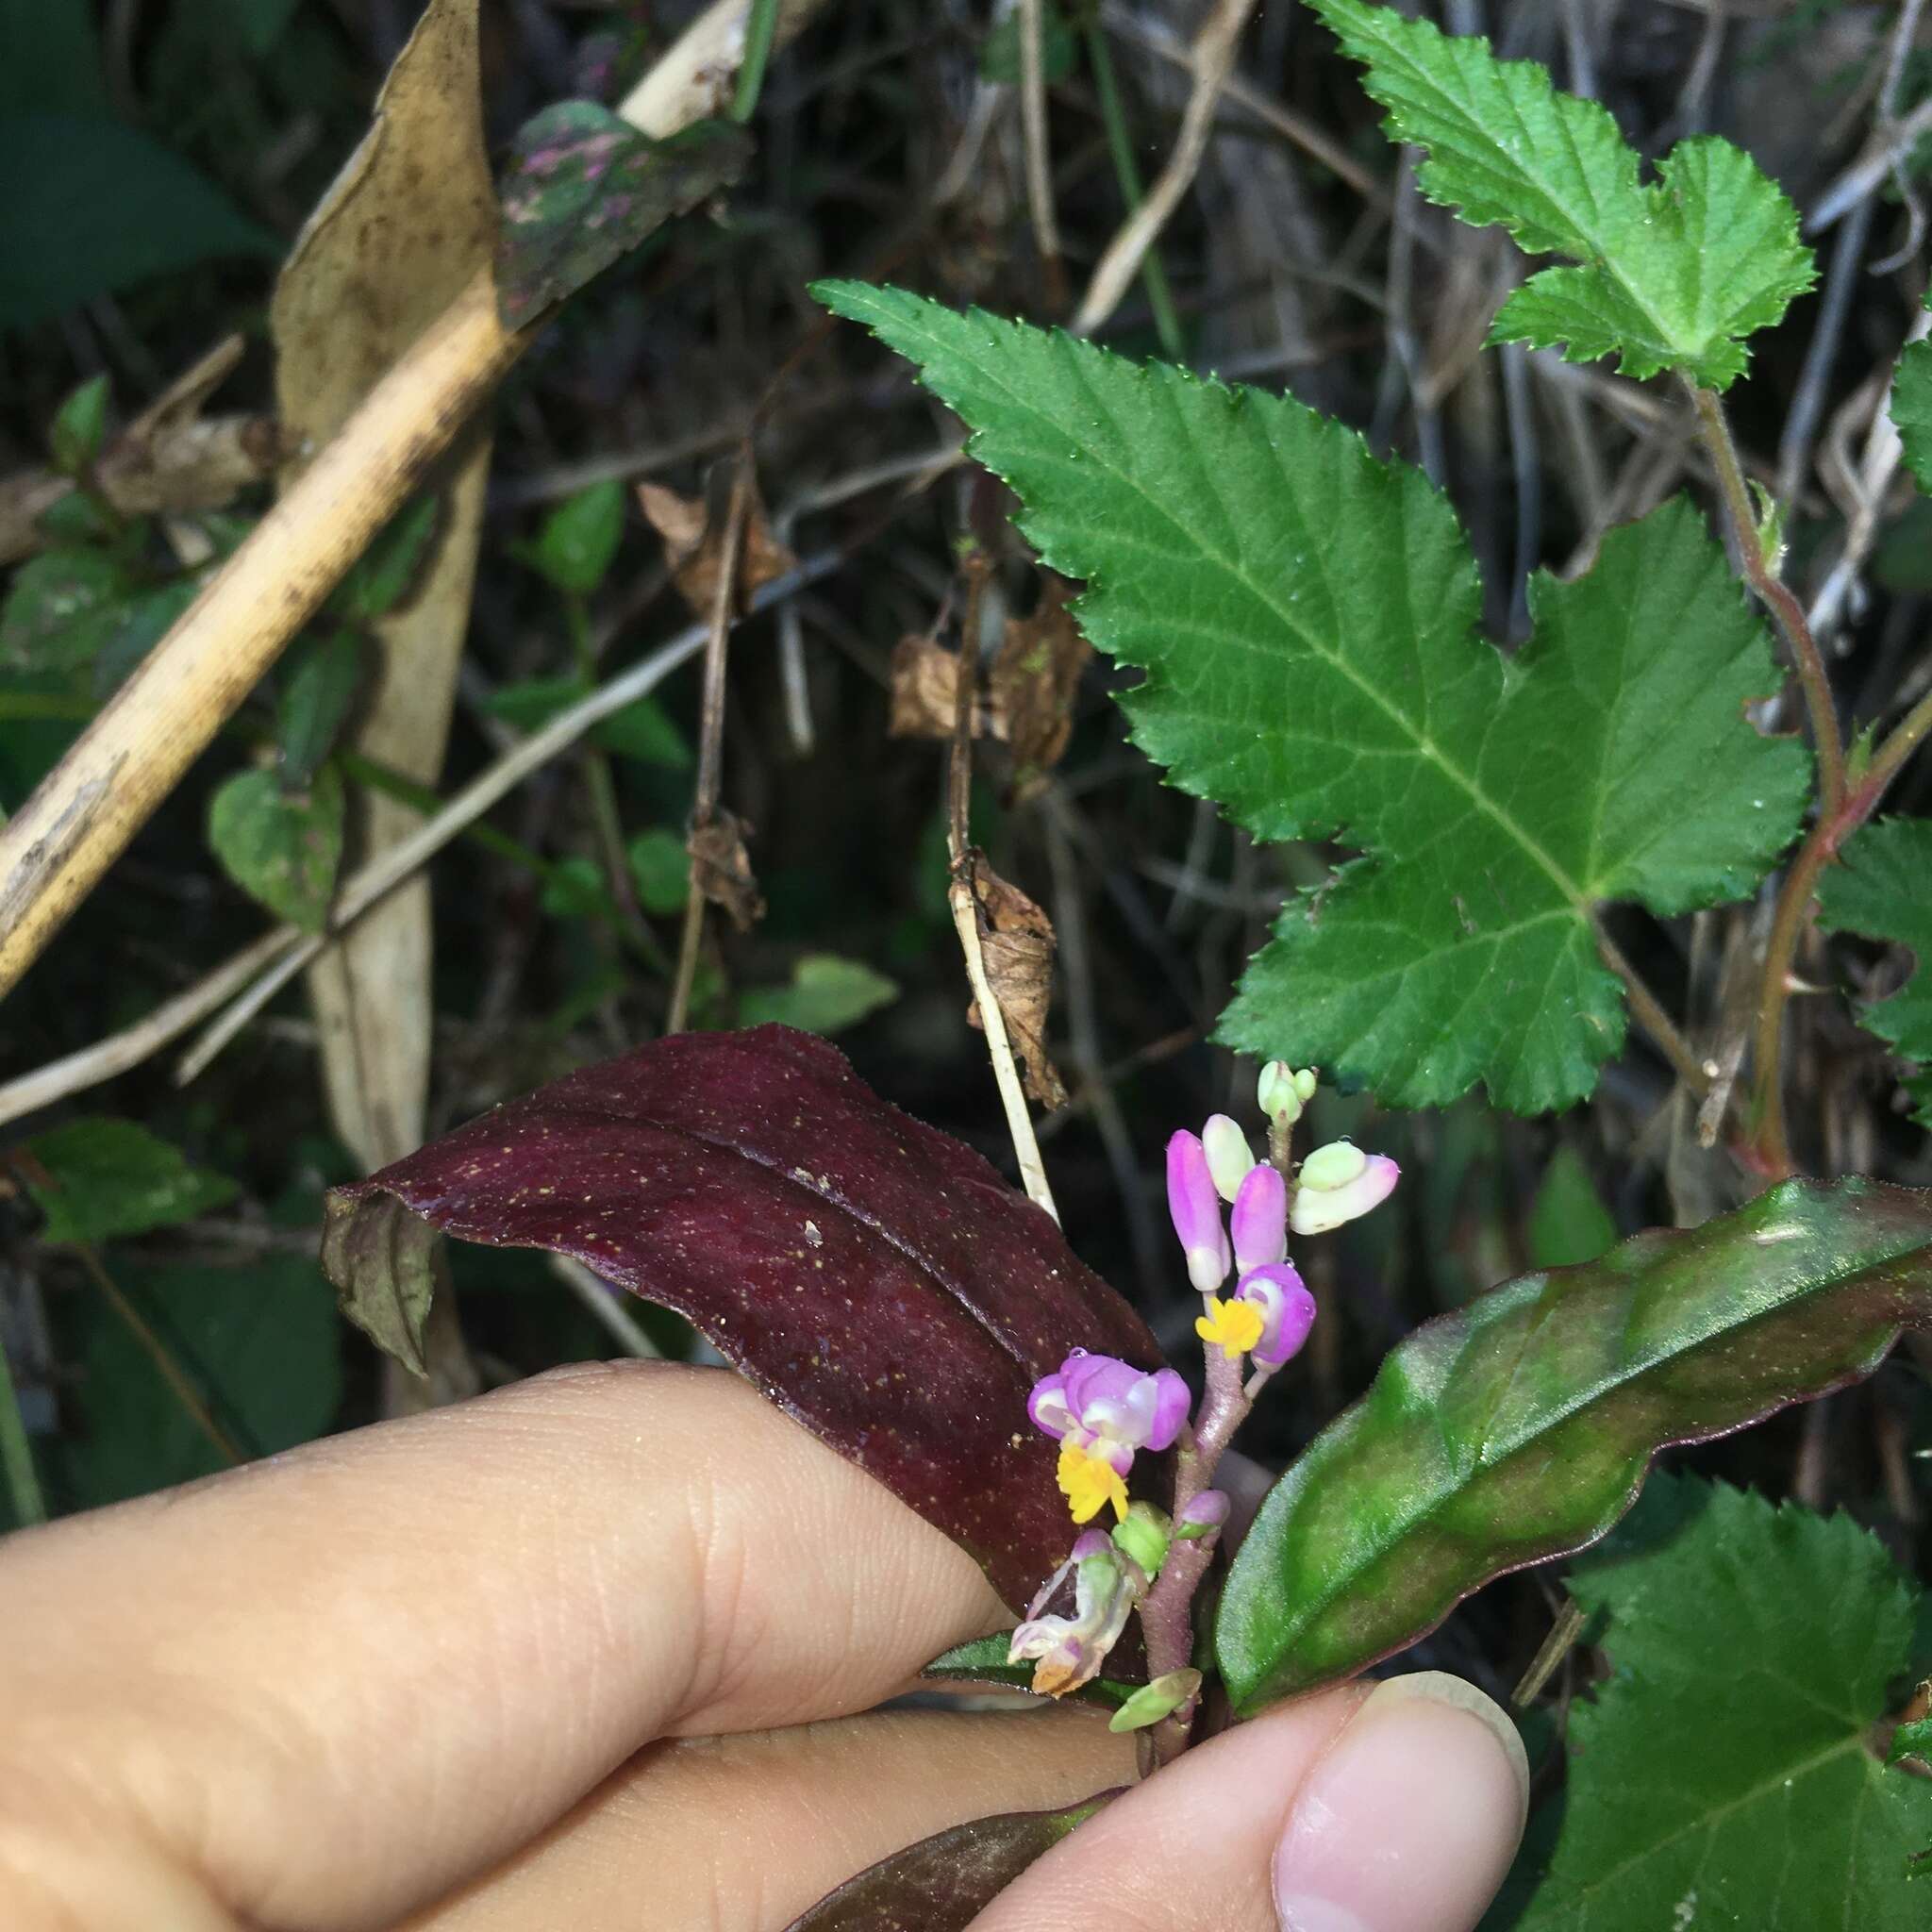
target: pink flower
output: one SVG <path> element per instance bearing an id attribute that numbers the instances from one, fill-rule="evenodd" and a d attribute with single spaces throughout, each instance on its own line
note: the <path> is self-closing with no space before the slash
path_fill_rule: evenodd
<path id="1" fill-rule="evenodd" d="M 1251 1351 L 1255 1363 L 1274 1370 L 1291 1358 L 1304 1346 L 1316 1316 L 1316 1302 L 1292 1264 L 1282 1262 L 1254 1267 L 1241 1276 L 1235 1297 L 1255 1307 L 1262 1317 L 1262 1333 Z"/>
<path id="2" fill-rule="evenodd" d="M 1232 1263 L 1227 1235 L 1223 1224 L 1221 1200 L 1201 1138 L 1182 1129 L 1172 1136 L 1167 1148 L 1167 1192 L 1173 1225 L 1186 1254 L 1190 1278 L 1198 1292 L 1212 1294 L 1225 1278 Z"/>
<path id="3" fill-rule="evenodd" d="M 1315 1150 L 1300 1168 L 1289 1223 L 1297 1235 L 1326 1233 L 1373 1210 L 1391 1195 L 1401 1174 L 1398 1164 L 1387 1156 L 1366 1156 L 1348 1142 L 1337 1141 Z"/>

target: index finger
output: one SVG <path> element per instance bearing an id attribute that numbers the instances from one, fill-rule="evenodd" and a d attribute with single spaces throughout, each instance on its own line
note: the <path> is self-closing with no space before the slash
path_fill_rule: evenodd
<path id="1" fill-rule="evenodd" d="M 775 1725 L 861 1709 L 897 1690 L 932 1655 L 1003 1620 L 998 1601 L 969 1557 L 725 1372 L 629 1362 L 562 1371 L 461 1406 L 346 1435 L 197 1486 L 27 1533 L 0 1547 L 0 1804 L 49 1884 L 125 1885 L 125 1905 L 78 1923 L 146 1923 L 140 1860 L 157 1854 L 253 1925 L 345 1927 L 381 1923 L 499 1858 L 558 1816 L 651 1737 Z M 0 1815 L 0 1889 L 7 1883 L 9 1820 Z"/>

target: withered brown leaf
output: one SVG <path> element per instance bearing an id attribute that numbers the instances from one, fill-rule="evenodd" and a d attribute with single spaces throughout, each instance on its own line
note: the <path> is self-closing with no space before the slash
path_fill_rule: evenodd
<path id="1" fill-rule="evenodd" d="M 748 931 L 763 914 L 764 904 L 750 865 L 745 839 L 754 827 L 732 813 L 720 809 L 705 824 L 692 829 L 686 845 L 693 863 L 692 877 L 697 890 L 705 899 L 724 909 L 739 932 Z"/>
<path id="2" fill-rule="evenodd" d="M 1029 896 L 995 873 L 977 849 L 972 853 L 972 874 L 982 956 L 989 984 L 998 1001 L 1027 1094 L 1045 1108 L 1064 1106 L 1068 1093 L 1045 1049 L 1045 1030 L 1051 998 L 1052 970 L 1057 941 L 1051 919 Z M 969 1023 L 978 1028 L 982 1024 L 975 1003 L 968 1013 Z"/>
<path id="3" fill-rule="evenodd" d="M 1030 618 L 1010 620 L 989 675 L 994 729 L 1009 742 L 1014 761 L 1016 792 L 1023 795 L 1037 790 L 1065 751 L 1072 731 L 1073 707 L 1079 682 L 1092 651 L 1066 607 L 1067 590 L 1058 579 L 1050 579 L 1039 608 Z"/>
<path id="4" fill-rule="evenodd" d="M 717 591 L 719 562 L 727 523 L 728 479 L 722 494 L 714 490 L 709 497 L 686 497 L 659 484 L 640 481 L 635 491 L 643 515 L 664 541 L 667 558 L 676 588 L 696 616 L 709 617 Z M 742 538 L 734 597 L 738 613 L 742 616 L 755 591 L 795 568 L 797 558 L 774 537 L 762 501 L 753 483 Z"/>

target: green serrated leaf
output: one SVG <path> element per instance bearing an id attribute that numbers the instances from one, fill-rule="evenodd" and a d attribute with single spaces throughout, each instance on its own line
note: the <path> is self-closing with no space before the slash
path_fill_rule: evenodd
<path id="1" fill-rule="evenodd" d="M 1350 56 L 1366 65 L 1365 89 L 1387 111 L 1387 131 L 1427 151 L 1417 186 L 1474 226 L 1501 225 L 1531 254 L 1562 254 L 1582 265 L 1538 274 L 1512 294 L 1497 317 L 1492 339 L 1564 347 L 1568 359 L 1588 360 L 1617 352 L 1624 374 L 1640 378 L 1675 368 L 1701 383 L 1723 390 L 1747 366 L 1741 338 L 1774 324 L 1816 277 L 1811 253 L 1800 243 L 1793 205 L 1742 151 L 1717 138 L 1686 139 L 1659 162 L 1653 184 L 1640 181 L 1639 158 L 1601 104 L 1561 92 L 1537 62 L 1497 60 L 1484 38 L 1444 35 L 1431 24 L 1362 0 L 1311 0 Z"/>
<path id="2" fill-rule="evenodd" d="M 665 142 L 653 142 L 594 101 L 557 103 L 525 125 L 516 137 L 501 196 L 503 219 L 496 264 L 500 308 L 507 325 L 516 329 L 567 296 L 674 216 L 685 212 L 742 174 L 754 147 L 745 129 L 722 122 L 701 122 Z"/>
<path id="3" fill-rule="evenodd" d="M 426 560 L 439 522 L 440 503 L 433 493 L 415 498 L 399 509 L 349 572 L 330 601 L 332 609 L 351 623 L 368 623 L 385 615 L 408 599 Z"/>
<path id="4" fill-rule="evenodd" d="M 1645 1232 L 1587 1266 L 1523 1276 L 1418 1329 L 1388 1355 L 1368 1394 L 1323 1432 L 1274 1489 L 1235 1558 L 1217 1616 L 1216 1654 L 1241 1711 L 1350 1675 L 1432 1629 L 1463 1596 L 1501 1573 L 1588 1545 L 1624 1513 L 1657 1448 L 1723 1434 L 1872 1371 L 1907 1325 L 1932 1325 L 1932 1193 L 1852 1178 L 1833 1183 L 1792 1180 L 1693 1230 Z"/>
<path id="5" fill-rule="evenodd" d="M 1588 578 L 1531 580 L 1537 637 L 1509 663 L 1473 634 L 1481 600 L 1473 561 L 1448 505 L 1417 470 L 1375 459 L 1357 435 L 1288 399 L 1201 381 L 1165 364 L 1139 367 L 1067 338 L 855 283 L 824 283 L 817 293 L 921 365 L 925 382 L 974 428 L 973 453 L 1021 496 L 1021 526 L 1048 567 L 1091 582 L 1075 612 L 1099 649 L 1150 675 L 1124 699 L 1143 749 L 1262 839 L 1341 837 L 1370 853 L 1312 900 L 1291 904 L 1221 1024 L 1223 1041 L 1259 1057 L 1324 1065 L 1401 1108 L 1446 1104 L 1480 1078 L 1502 1106 L 1533 1112 L 1582 1099 L 1624 1033 L 1621 987 L 1599 959 L 1592 913 L 1603 900 L 1637 900 L 1661 914 L 1747 893 L 1796 832 L 1807 784 L 1807 754 L 1754 731 L 1742 708 L 1780 683 L 1765 637 L 1700 518 L 1681 500 L 1607 536 Z"/>
<path id="6" fill-rule="evenodd" d="M 1886 1713 L 1889 1681 L 1911 1665 L 1918 1591 L 1875 1539 L 1844 1515 L 1828 1519 L 1723 1487 L 1661 1475 L 1625 1526 L 1572 1577 L 1571 1591 L 1587 1613 L 1605 1613 L 1612 1678 L 1570 1711 L 1570 1775 L 1562 1827 L 1519 1932 L 1591 1932 L 1608 1926 L 1857 1927 L 1857 1932 L 1907 1932 L 1925 1924 L 1925 1898 L 1907 1874 L 1932 1829 L 1932 1784 L 1881 1764 L 1873 1728 Z"/>
<path id="7" fill-rule="evenodd" d="M 106 374 L 95 376 L 76 389 L 62 403 L 50 428 L 49 446 L 54 467 L 69 477 L 81 478 L 98 456 L 105 441 L 108 408 L 111 392 L 110 379 Z"/>
<path id="8" fill-rule="evenodd" d="M 208 809 L 208 836 L 211 848 L 234 881 L 275 914 L 314 934 L 324 931 L 343 843 L 344 799 L 340 776 L 332 766 L 324 766 L 306 793 L 286 794 L 275 773 L 255 768 L 236 774 L 215 791 Z"/>
<path id="9" fill-rule="evenodd" d="M 1900 435 L 1905 461 L 1923 491 L 1932 493 L 1932 339 L 1924 339 L 1907 346 L 1902 355 L 1894 377 L 1890 408 L 1892 420 Z"/>
<path id="10" fill-rule="evenodd" d="M 740 1024 L 749 1026 L 774 1022 L 826 1036 L 847 1030 L 899 997 L 898 984 L 860 961 L 827 954 L 808 954 L 795 962 L 790 986 L 748 990 L 740 997 Z"/>
<path id="11" fill-rule="evenodd" d="M 92 1116 L 68 1121 L 26 1141 L 26 1185 L 45 1217 L 42 1234 L 45 1241 L 100 1242 L 192 1220 L 233 1199 L 240 1190 L 228 1177 L 192 1165 L 178 1149 L 133 1121 Z"/>
<path id="12" fill-rule="evenodd" d="M 0 658 L 14 668 L 28 671 L 78 671 L 90 665 L 122 623 L 133 586 L 124 563 L 113 553 L 94 547 L 53 548 L 28 559 L 15 572 L 0 612 Z"/>
<path id="13" fill-rule="evenodd" d="M 1860 1023 L 1922 1069 L 1932 1068 L 1932 819 L 1893 819 L 1863 826 L 1847 841 L 1840 864 L 1827 871 L 1819 887 L 1820 924 L 1826 931 L 1846 931 L 1911 947 L 1917 958 L 1917 968 L 1900 990 L 1863 1009 Z M 1932 1127 L 1932 1072 L 1923 1071 L 1904 1083 L 1917 1104 L 1916 1118 Z"/>
<path id="14" fill-rule="evenodd" d="M 586 597 L 596 591 L 614 560 L 623 536 L 626 491 L 622 480 L 609 479 L 591 485 L 562 501 L 548 514 L 528 555 L 530 560 L 557 589 Z"/>
<path id="15" fill-rule="evenodd" d="M 845 1883 L 791 1924 L 785 1932 L 965 1932 L 987 1907 L 1037 1859 L 1119 1794 L 1109 1790 L 1064 1810 L 999 1814 L 950 1827 L 886 1857 Z"/>
<path id="16" fill-rule="evenodd" d="M 1034 1667 L 1029 1661 L 1014 1664 L 1007 1662 L 1011 1632 L 1008 1630 L 964 1643 L 943 1653 L 922 1669 L 921 1676 L 942 1681 L 987 1685 L 1030 1691 Z M 1117 1710 L 1141 1686 L 1106 1678 L 1095 1678 L 1071 1695 L 1076 1700 Z"/>
<path id="17" fill-rule="evenodd" d="M 358 630 L 346 625 L 303 641 L 280 693 L 276 709 L 276 734 L 280 758 L 279 781 L 284 791 L 301 791 L 309 785 L 331 752 L 361 684 L 363 641 Z"/>

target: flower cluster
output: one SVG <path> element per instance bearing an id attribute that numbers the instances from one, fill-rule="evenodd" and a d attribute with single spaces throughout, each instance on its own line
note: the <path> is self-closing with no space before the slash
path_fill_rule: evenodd
<path id="1" fill-rule="evenodd" d="M 1396 1162 L 1339 1141 L 1318 1148 L 1287 1177 L 1291 1130 L 1316 1091 L 1316 1074 L 1272 1061 L 1261 1074 L 1257 1095 L 1272 1124 L 1273 1161 L 1258 1161 L 1239 1124 L 1224 1114 L 1210 1117 L 1200 1135 L 1176 1131 L 1167 1147 L 1167 1200 L 1191 1284 L 1206 1301 L 1196 1332 L 1228 1364 L 1247 1356 L 1255 1366 L 1233 1419 L 1263 1382 L 1304 1346 L 1315 1318 L 1315 1302 L 1287 1254 L 1288 1235 L 1326 1232 L 1366 1213 L 1389 1196 L 1399 1175 Z M 1229 1500 L 1221 1491 L 1203 1488 L 1186 1498 L 1177 1524 L 1148 1502 L 1129 1502 L 1126 1481 L 1139 1450 L 1163 1451 L 1178 1441 L 1190 1419 L 1191 1392 L 1174 1370 L 1144 1371 L 1115 1357 L 1075 1350 L 1030 1392 L 1028 1418 L 1061 1443 L 1057 1477 L 1076 1524 L 1087 1525 L 1110 1503 L 1118 1521 L 1110 1535 L 1089 1528 L 1034 1602 L 1010 1641 L 1009 1660 L 1035 1662 L 1034 1690 L 1058 1697 L 1091 1680 L 1161 1570 L 1171 1543 L 1212 1537 L 1226 1520 Z M 1186 1670 L 1167 1674 L 1132 1716 L 1134 1725 L 1150 1723 L 1191 1699 L 1199 1680 Z M 1074 1580 L 1073 1616 L 1049 1613 L 1049 1606 L 1070 1574 Z M 1212 1455 L 1199 1473 L 1211 1478 Z"/>

